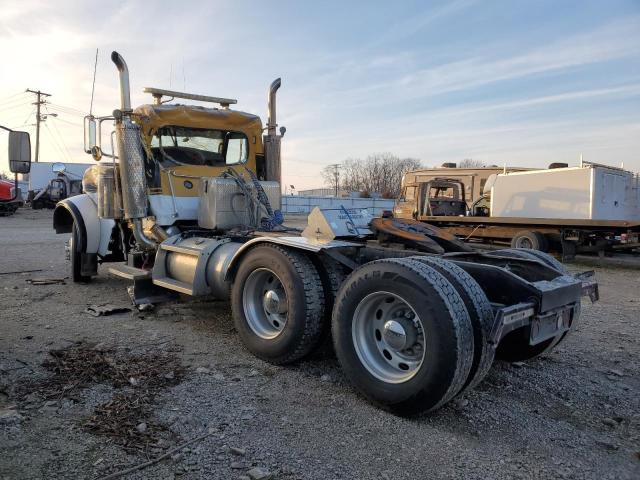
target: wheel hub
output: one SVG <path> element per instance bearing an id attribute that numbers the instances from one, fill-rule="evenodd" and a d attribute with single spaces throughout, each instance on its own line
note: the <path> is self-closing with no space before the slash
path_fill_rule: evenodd
<path id="1" fill-rule="evenodd" d="M 272 339 L 281 334 L 287 322 L 288 310 L 288 305 L 286 292 L 282 283 L 274 272 L 266 268 L 260 268 L 255 270 L 247 277 L 243 291 L 243 308 L 247 324 L 256 335 L 264 339 Z"/>
<path id="2" fill-rule="evenodd" d="M 268 290 L 264 295 L 263 301 L 263 305 L 265 310 L 268 314 L 283 314 L 286 310 L 286 303 L 281 301 L 280 296 L 276 290 Z"/>
<path id="3" fill-rule="evenodd" d="M 407 346 L 407 335 L 405 330 L 403 326 L 398 322 L 394 320 L 389 320 L 384 324 L 383 331 L 383 337 L 387 344 L 393 348 L 397 350 L 404 350 Z"/>

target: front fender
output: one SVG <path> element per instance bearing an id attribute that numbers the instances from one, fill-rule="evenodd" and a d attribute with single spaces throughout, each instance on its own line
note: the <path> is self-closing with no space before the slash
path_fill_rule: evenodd
<path id="1" fill-rule="evenodd" d="M 88 194 L 80 194 L 60 201 L 56 206 L 53 217 L 53 225 L 56 233 L 71 233 L 72 229 L 72 225 L 75 221 L 80 234 L 80 251 L 83 253 L 96 253 L 101 256 L 107 255 L 109 248 L 109 244 L 115 221 L 111 219 L 102 219 L 98 217 L 97 210 L 97 206 L 92 197 Z"/>

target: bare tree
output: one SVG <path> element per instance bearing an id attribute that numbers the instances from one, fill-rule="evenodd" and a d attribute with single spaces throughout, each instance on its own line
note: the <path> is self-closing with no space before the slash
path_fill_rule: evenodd
<path id="1" fill-rule="evenodd" d="M 458 166 L 460 168 L 477 168 L 486 167 L 485 163 L 479 160 L 475 160 L 471 158 L 468 158 L 461 161 Z"/>
<path id="2" fill-rule="evenodd" d="M 341 185 L 345 190 L 361 192 L 365 196 L 375 193 L 379 194 L 385 198 L 396 198 L 400 191 L 402 176 L 408 171 L 420 168 L 421 164 L 419 160 L 411 158 L 401 159 L 395 155 L 388 153 L 375 153 L 363 159 L 347 159 L 342 163 L 341 174 Z"/>
<path id="3" fill-rule="evenodd" d="M 334 189 L 334 193 L 337 198 L 340 185 L 340 168 L 343 166 L 339 164 L 332 164 L 328 165 L 322 169 L 321 174 L 322 177 L 326 186 L 330 188 Z"/>

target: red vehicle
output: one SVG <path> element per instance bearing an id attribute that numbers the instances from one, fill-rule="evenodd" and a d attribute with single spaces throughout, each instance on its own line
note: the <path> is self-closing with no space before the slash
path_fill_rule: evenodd
<path id="1" fill-rule="evenodd" d="M 23 202 L 18 188 L 18 192 L 15 191 L 15 184 L 11 181 L 0 179 L 0 216 L 5 216 L 12 215 Z"/>
<path id="2" fill-rule="evenodd" d="M 31 160 L 31 153 L 30 138 L 28 132 L 15 131 L 0 125 L 0 129 L 9 132 L 8 143 L 8 157 L 9 169 L 15 176 L 14 182 L 0 179 L 0 216 L 12 215 L 22 203 L 22 198 L 18 184 L 18 174 L 25 174 L 30 172 Z"/>

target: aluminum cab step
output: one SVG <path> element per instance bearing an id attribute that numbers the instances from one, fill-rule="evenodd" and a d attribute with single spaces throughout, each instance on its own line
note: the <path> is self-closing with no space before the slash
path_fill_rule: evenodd
<path id="1" fill-rule="evenodd" d="M 154 279 L 153 284 L 167 289 L 175 291 L 179 293 L 186 294 L 192 296 L 194 295 L 194 290 L 192 284 L 165 277 L 165 278 Z"/>
<path id="2" fill-rule="evenodd" d="M 152 273 L 150 270 L 146 270 L 130 266 L 124 263 L 116 263 L 108 267 L 109 274 L 122 278 L 134 281 L 142 280 L 151 279 Z"/>

